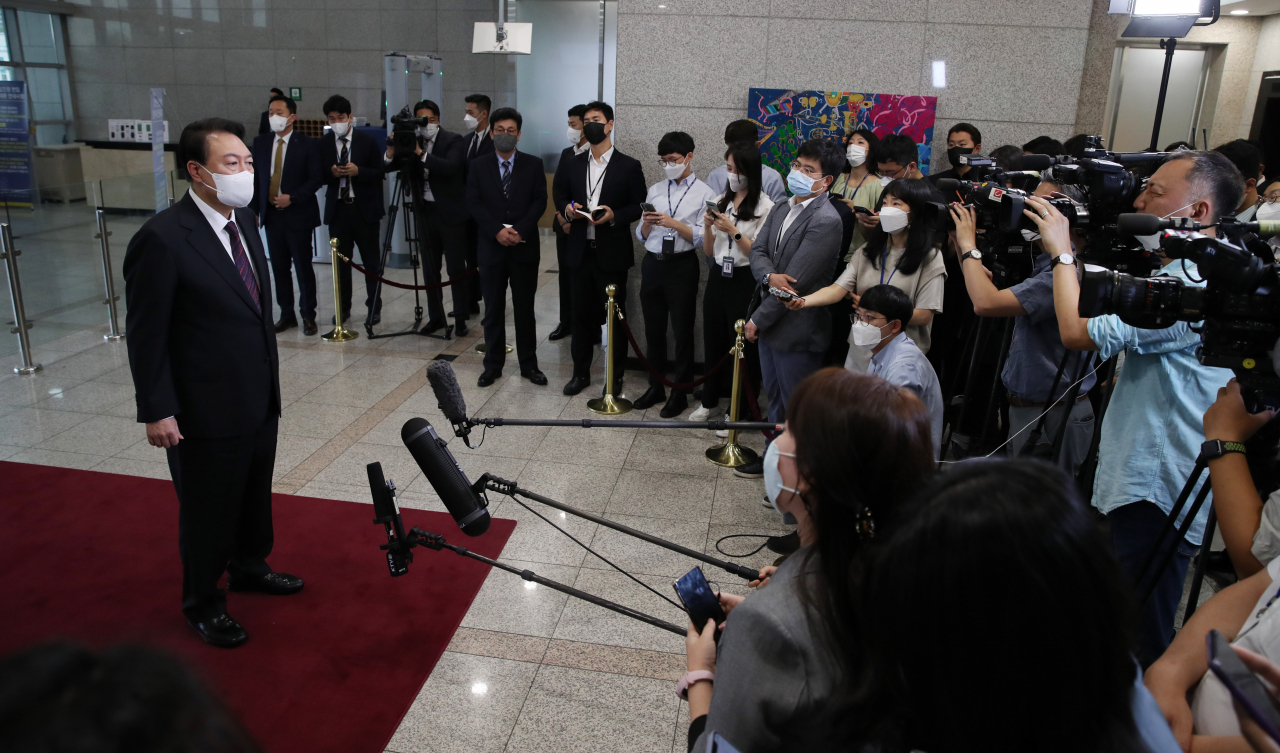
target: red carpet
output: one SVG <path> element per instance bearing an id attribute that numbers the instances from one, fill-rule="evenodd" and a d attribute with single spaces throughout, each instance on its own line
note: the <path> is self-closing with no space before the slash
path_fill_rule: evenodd
<path id="1" fill-rule="evenodd" d="M 409 574 L 392 579 L 378 545 L 386 541 L 381 526 L 372 525 L 372 505 L 283 495 L 274 495 L 275 549 L 269 561 L 275 569 L 305 577 L 305 591 L 288 597 L 230 593 L 227 611 L 248 629 L 250 641 L 233 651 L 205 646 L 180 613 L 181 578 L 177 544 L 177 500 L 172 484 L 166 481 L 0 461 L 0 655 L 51 637 L 72 637 L 94 645 L 127 640 L 159 645 L 187 657 L 219 691 L 269 753 L 306 752 L 378 753 L 382 751 L 454 633 L 487 574 L 488 567 L 450 553 L 418 549 Z M 495 519 L 486 535 L 472 539 L 461 534 L 448 514 L 404 509 L 405 528 L 417 525 L 496 559 L 515 526 L 514 521 Z"/>

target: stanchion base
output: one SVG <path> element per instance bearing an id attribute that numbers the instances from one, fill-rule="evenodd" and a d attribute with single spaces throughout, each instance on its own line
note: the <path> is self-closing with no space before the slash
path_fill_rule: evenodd
<path id="1" fill-rule="evenodd" d="M 474 348 L 475 352 L 481 354 L 485 354 L 487 349 L 485 343 L 482 341 L 476 344 Z M 513 346 L 504 344 L 505 353 L 509 354 L 513 352 Z"/>
<path id="2" fill-rule="evenodd" d="M 616 397 L 610 394 L 607 394 L 599 398 L 589 400 L 587 404 L 588 409 L 597 414 L 610 415 L 620 415 L 630 412 L 633 408 L 632 402 L 622 397 Z"/>
<path id="3" fill-rule="evenodd" d="M 758 461 L 760 456 L 753 450 L 734 443 L 708 448 L 704 453 L 710 462 L 721 467 L 738 467 Z"/>
<path id="4" fill-rule="evenodd" d="M 347 329 L 339 324 L 334 330 L 321 336 L 321 339 L 328 342 L 344 342 L 354 340 L 359 337 L 359 333 L 355 331 Z"/>
<path id="5" fill-rule="evenodd" d="M 13 370 L 15 374 L 25 376 L 34 374 L 42 370 L 42 364 L 34 364 L 29 367 L 14 367 Z"/>
<path id="6" fill-rule="evenodd" d="M 108 334 L 103 336 L 105 341 L 112 342 L 117 342 L 125 339 L 125 334 L 121 334 L 113 335 Z"/>

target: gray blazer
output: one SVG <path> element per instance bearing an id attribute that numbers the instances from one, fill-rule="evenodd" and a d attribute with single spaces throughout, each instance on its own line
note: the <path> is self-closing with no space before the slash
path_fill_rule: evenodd
<path id="1" fill-rule="evenodd" d="M 842 220 L 825 193 L 812 200 L 779 241 L 779 232 L 791 209 L 791 202 L 776 204 L 755 239 L 750 255 L 750 263 L 754 279 L 760 281 L 765 274 L 784 273 L 798 280 L 793 286 L 803 297 L 829 285 L 834 281 L 835 267 L 841 255 Z M 830 338 L 831 317 L 829 312 L 816 308 L 791 311 L 764 289 L 761 304 L 750 317 L 759 330 L 759 339 L 772 350 L 787 352 L 825 352 Z"/>
<path id="2" fill-rule="evenodd" d="M 798 595 L 798 581 L 807 547 L 787 558 L 769 582 L 731 611 L 719 643 L 712 701 L 704 732 L 691 749 L 699 753 L 706 749 L 706 737 L 714 730 L 743 753 L 773 753 L 777 751 L 820 751 L 826 726 L 814 722 L 837 680 L 836 661 L 817 638 Z M 811 571 L 816 565 L 816 559 L 809 566 Z"/>

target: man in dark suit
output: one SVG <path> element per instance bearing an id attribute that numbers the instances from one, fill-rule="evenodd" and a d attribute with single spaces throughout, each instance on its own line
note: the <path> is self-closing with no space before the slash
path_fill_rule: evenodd
<path id="1" fill-rule="evenodd" d="M 270 133 L 269 119 L 271 114 L 268 110 L 261 113 L 260 124 L 258 134 L 263 134 Z M 277 96 L 284 96 L 284 92 L 277 88 L 272 87 L 270 91 L 269 100 Z"/>
<path id="2" fill-rule="evenodd" d="M 429 100 L 423 100 L 414 105 L 414 117 L 427 119 L 427 126 L 417 126 L 415 154 L 408 163 L 395 161 L 395 147 L 388 144 L 384 163 L 388 171 L 400 170 L 400 164 L 412 164 L 415 170 L 414 180 L 421 180 L 422 187 L 419 237 L 423 239 L 424 272 L 428 282 L 434 285 L 440 283 L 442 259 L 449 279 L 463 275 L 468 270 L 467 251 L 468 208 L 464 200 L 466 189 L 465 138 L 440 127 L 439 105 Z M 469 280 L 449 286 L 454 303 L 455 335 L 461 337 L 468 333 L 466 321 L 473 299 Z M 428 321 L 421 331 L 429 334 L 444 328 L 447 320 L 443 306 L 443 290 L 435 289 L 426 291 L 428 306 Z"/>
<path id="3" fill-rule="evenodd" d="M 302 316 L 304 335 L 316 335 L 316 283 L 311 261 L 314 229 L 321 224 L 316 193 L 323 181 L 318 150 L 310 139 L 295 130 L 297 106 L 292 98 L 276 96 L 270 102 L 270 126 L 273 133 L 259 135 L 254 139 L 255 191 L 252 207 L 266 231 L 281 318 L 274 327 L 277 333 L 298 325 L 294 309 L 293 283 L 290 267 L 296 271 L 299 289 L 298 309 Z"/>
<path id="4" fill-rule="evenodd" d="M 323 109 L 330 126 L 330 132 L 320 140 L 322 172 L 327 184 L 324 218 L 331 237 L 339 240 L 338 251 L 348 258 L 354 258 L 353 249 L 358 244 L 362 264 L 371 274 L 382 275 L 379 238 L 380 220 L 384 215 L 383 196 L 383 165 L 374 139 L 367 134 L 356 131 L 349 101 L 340 95 L 333 95 L 324 102 Z M 381 300 L 375 279 L 365 277 L 366 305 L 370 327 L 380 322 Z M 344 321 L 349 320 L 352 304 L 351 267 L 340 263 L 338 270 Z"/>
<path id="5" fill-rule="evenodd" d="M 486 95 L 477 93 L 464 97 L 465 109 L 464 123 L 468 130 L 463 136 L 465 143 L 465 158 L 467 162 L 494 153 L 494 145 L 490 130 L 490 114 L 492 107 L 492 100 Z M 469 268 L 477 268 L 477 228 L 474 221 L 469 221 L 468 226 L 468 237 L 466 251 Z M 479 312 L 478 303 L 482 296 L 481 286 L 478 277 L 473 277 L 467 282 L 473 314 Z"/>
<path id="6" fill-rule="evenodd" d="M 179 550 L 183 568 L 182 609 L 191 626 L 210 644 L 223 647 L 240 646 L 248 637 L 243 628 L 227 614 L 225 593 L 217 585 L 224 571 L 229 573 L 229 590 L 289 594 L 302 590 L 303 579 L 272 571 L 266 561 L 273 544 L 271 489 L 281 400 L 267 261 L 252 212 L 244 208 L 252 201 L 254 177 L 250 151 L 243 143 L 244 126 L 218 117 L 186 125 L 177 146 L 177 163 L 186 169 L 192 188 L 179 202 L 155 215 L 131 238 L 124 262 L 127 301 L 128 351 L 140 420 L 152 445 L 165 448 L 179 503 Z"/>
<path id="7" fill-rule="evenodd" d="M 558 210 L 554 215 L 553 226 L 556 239 L 559 294 L 559 321 L 556 328 L 550 333 L 548 340 L 553 341 L 562 339 L 572 332 L 572 271 L 569 267 L 567 261 L 570 220 L 564 218 Z M 580 104 L 568 109 L 568 126 L 567 135 L 571 145 L 562 151 L 556 170 L 557 181 L 561 172 L 568 169 L 574 157 L 586 151 L 590 146 L 583 133 L 583 116 L 586 110 L 586 104 Z"/>
<path id="8" fill-rule="evenodd" d="M 605 288 L 611 284 L 617 287 L 615 298 L 625 317 L 627 272 L 635 263 L 630 225 L 641 218 L 641 203 L 645 201 L 647 190 L 640 161 L 618 151 L 612 146 L 613 110 L 606 102 L 594 102 L 587 105 L 584 117 L 584 136 L 591 145 L 589 150 L 572 158 L 568 169 L 558 171 L 552 188 L 556 206 L 571 222 L 566 260 L 573 273 L 573 320 L 572 351 L 575 373 L 564 389 L 564 395 L 576 395 L 589 385 L 594 342 L 593 334 L 604 322 Z M 611 355 L 615 368 L 614 396 L 621 394 L 622 371 L 627 352 L 626 338 L 618 336 Z M 582 213 L 599 216 L 590 219 Z"/>
<path id="9" fill-rule="evenodd" d="M 542 159 L 516 150 L 523 118 L 514 108 L 499 108 L 491 119 L 495 149 L 494 155 L 472 161 L 469 172 L 466 199 L 478 227 L 480 276 L 485 303 L 484 329 L 486 346 L 484 368 L 477 385 L 486 388 L 500 376 L 505 359 L 505 300 L 508 281 L 511 287 L 520 375 L 538 385 L 547 385 L 547 378 L 537 367 L 534 303 L 540 253 L 538 223 L 547 207 L 546 179 Z"/>

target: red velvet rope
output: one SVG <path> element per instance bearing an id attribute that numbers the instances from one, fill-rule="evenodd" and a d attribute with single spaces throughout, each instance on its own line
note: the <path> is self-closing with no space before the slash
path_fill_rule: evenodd
<path id="1" fill-rule="evenodd" d="M 669 381 L 661 374 L 656 371 L 647 359 L 634 337 L 625 319 L 619 318 L 631 346 L 634 350 L 641 363 L 649 374 L 667 388 L 677 390 L 689 390 L 701 385 L 720 371 L 729 361 L 733 355 L 732 351 L 727 352 L 717 363 L 700 378 L 688 383 L 677 383 Z"/>
<path id="2" fill-rule="evenodd" d="M 340 259 L 354 269 L 367 277 L 378 280 L 385 284 L 396 288 L 408 290 L 429 290 L 442 289 L 478 274 L 478 269 L 472 269 L 461 275 L 441 283 L 417 286 L 399 283 L 374 274 L 352 260 L 339 254 Z"/>

